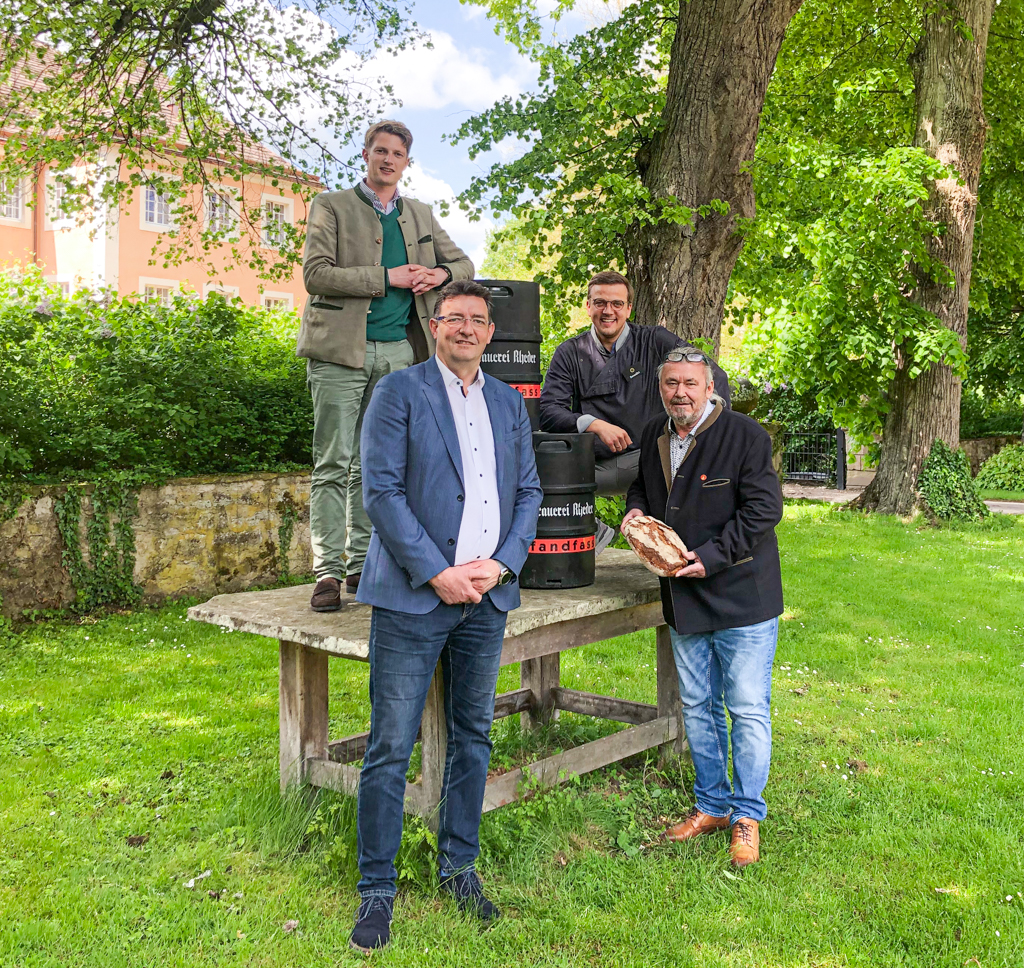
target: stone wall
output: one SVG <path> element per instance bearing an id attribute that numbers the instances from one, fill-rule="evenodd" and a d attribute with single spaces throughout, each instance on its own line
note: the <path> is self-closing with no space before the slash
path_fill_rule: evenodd
<path id="1" fill-rule="evenodd" d="M 976 477 L 982 463 L 1008 445 L 1022 442 L 1020 435 L 1004 435 L 999 436 L 960 440 L 960 446 L 967 455 L 972 475 Z M 862 448 L 857 453 L 850 455 L 851 461 L 848 468 L 847 477 L 848 486 L 865 486 L 874 478 L 876 469 L 867 465 L 868 449 Z"/>
<path id="2" fill-rule="evenodd" d="M 972 475 L 977 475 L 983 462 L 1001 450 L 1008 445 L 1021 443 L 1021 438 L 1019 434 L 968 439 L 961 439 L 960 445 L 967 455 L 970 465 Z"/>
<path id="3" fill-rule="evenodd" d="M 163 486 L 143 488 L 138 495 L 138 515 L 134 524 L 136 539 L 135 582 L 142 588 L 144 601 L 157 602 L 167 597 L 232 592 L 275 581 L 280 574 L 279 528 L 288 507 L 296 515 L 287 558 L 292 574 L 306 574 L 312 570 L 308 517 L 309 479 L 307 474 L 226 475 L 172 480 Z M 0 523 L 0 608 L 7 617 L 19 616 L 25 609 L 57 608 L 72 604 L 75 592 L 61 561 L 63 545 L 57 526 L 53 501 L 67 490 L 62 486 L 35 487 L 12 519 Z M 87 490 L 83 502 L 83 530 L 92 509 Z"/>

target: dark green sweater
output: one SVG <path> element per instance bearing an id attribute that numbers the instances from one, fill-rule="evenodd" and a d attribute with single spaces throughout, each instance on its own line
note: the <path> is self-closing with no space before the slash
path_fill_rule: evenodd
<path id="1" fill-rule="evenodd" d="M 367 320 L 366 337 L 368 341 L 380 341 L 391 342 L 406 339 L 406 326 L 409 321 L 414 299 L 411 289 L 396 288 L 386 284 L 385 295 L 371 299 Z M 395 268 L 408 264 L 404 239 L 398 221 L 400 212 L 396 206 L 388 215 L 379 216 L 382 227 L 382 265 L 386 268 Z"/>

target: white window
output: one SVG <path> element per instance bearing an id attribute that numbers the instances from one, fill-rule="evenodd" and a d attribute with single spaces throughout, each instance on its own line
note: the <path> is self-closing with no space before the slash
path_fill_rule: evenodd
<path id="1" fill-rule="evenodd" d="M 139 281 L 139 293 L 148 301 L 152 301 L 168 307 L 172 306 L 175 295 L 180 292 L 180 283 L 175 280 L 141 277 Z"/>
<path id="2" fill-rule="evenodd" d="M 269 247 L 279 247 L 287 241 L 287 228 L 292 222 L 292 204 L 291 200 L 278 196 L 272 196 L 262 195 L 263 221 L 262 238 L 263 244 Z"/>
<path id="3" fill-rule="evenodd" d="M 239 220 L 236 202 L 231 195 L 223 191 L 215 189 L 209 189 L 206 196 L 206 231 L 211 234 L 228 235 L 235 233 Z"/>
<path id="4" fill-rule="evenodd" d="M 226 299 L 230 300 L 239 296 L 239 287 L 235 286 L 216 283 L 204 283 L 203 292 L 204 297 L 213 292 L 222 294 Z"/>
<path id="5" fill-rule="evenodd" d="M 152 186 L 143 186 L 142 228 L 155 231 L 165 231 L 173 228 L 175 224 L 172 199 Z"/>
<path id="6" fill-rule="evenodd" d="M 293 308 L 294 302 L 293 295 L 289 293 L 264 291 L 261 297 L 261 303 L 263 308 L 271 310 L 289 311 Z"/>
<path id="7" fill-rule="evenodd" d="M 19 222 L 23 220 L 25 212 L 25 195 L 23 179 L 17 176 L 8 174 L 0 174 L 0 219 Z"/>
<path id="8" fill-rule="evenodd" d="M 67 176 L 56 175 L 46 177 L 46 215 L 49 223 L 66 223 L 70 222 L 70 216 L 66 210 Z"/>

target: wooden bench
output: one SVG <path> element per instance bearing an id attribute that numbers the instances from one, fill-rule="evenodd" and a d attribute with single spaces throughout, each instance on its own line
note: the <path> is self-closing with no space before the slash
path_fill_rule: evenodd
<path id="1" fill-rule="evenodd" d="M 553 591 L 523 590 L 521 607 L 509 614 L 500 664 L 521 664 L 521 689 L 496 696 L 495 719 L 521 713 L 524 728 L 536 728 L 563 710 L 628 723 L 631 727 L 490 779 L 486 787 L 484 811 L 492 810 L 516 799 L 525 782 L 546 787 L 658 746 L 669 755 L 685 751 L 677 678 L 667 626 L 663 624 L 658 581 L 638 563 L 632 552 L 610 549 L 598 557 L 595 584 L 585 588 Z M 188 618 L 280 640 L 280 772 L 282 789 L 301 782 L 355 794 L 360 770 L 351 764 L 364 756 L 368 732 L 330 741 L 328 734 L 328 660 L 331 656 L 367 661 L 371 609 L 348 598 L 339 612 L 315 614 L 308 606 L 312 585 L 265 591 L 221 595 L 188 610 Z M 650 627 L 656 628 L 657 704 L 648 704 L 566 688 L 560 684 L 560 652 Z M 422 778 L 406 786 L 405 810 L 431 820 L 439 803 L 447 740 L 440 669 L 431 684 L 421 723 Z"/>

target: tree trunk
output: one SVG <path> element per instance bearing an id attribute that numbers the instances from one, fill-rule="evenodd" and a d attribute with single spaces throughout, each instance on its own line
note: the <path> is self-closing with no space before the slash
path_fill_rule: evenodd
<path id="1" fill-rule="evenodd" d="M 728 282 L 744 241 L 737 229 L 737 221 L 755 216 L 753 183 L 749 167 L 753 160 L 764 97 L 786 29 L 803 0 L 693 0 L 681 3 L 671 56 L 662 131 L 637 157 L 642 180 L 654 200 L 673 197 L 694 211 L 718 199 L 729 206 L 728 214 L 695 214 L 693 224 L 685 227 L 661 221 L 649 226 L 638 221 L 628 232 L 625 244 L 627 269 L 636 289 L 635 318 L 641 324 L 662 325 L 687 338 L 699 337 L 712 341 L 717 355 Z"/>
<path id="2" fill-rule="evenodd" d="M 931 257 L 951 270 L 954 286 L 936 282 L 921 270 L 912 299 L 956 333 L 965 348 L 978 184 L 986 130 L 982 101 L 986 48 L 994 0 L 948 0 L 940 5 L 928 5 L 920 40 L 913 56 L 917 124 L 914 142 L 956 173 L 935 183 L 926 204 L 926 215 L 946 229 L 928 243 Z M 918 505 L 917 483 L 921 467 L 937 438 L 955 450 L 959 445 L 961 383 L 947 364 L 934 364 L 914 378 L 907 345 L 896 349 L 897 370 L 890 388 L 890 408 L 883 428 L 879 470 L 857 503 L 868 510 L 907 515 Z"/>

